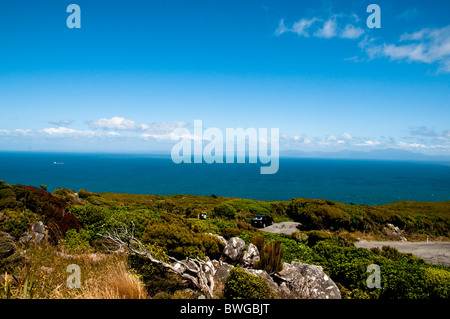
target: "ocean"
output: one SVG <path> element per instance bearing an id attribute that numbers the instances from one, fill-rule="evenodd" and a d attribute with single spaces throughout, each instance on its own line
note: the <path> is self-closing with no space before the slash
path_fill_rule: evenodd
<path id="1" fill-rule="evenodd" d="M 20 184 L 36 186 L 46 185 L 51 193 L 55 188 L 65 188 L 75 190 L 84 189 L 94 192 L 108 192 L 167 195 L 177 194 L 212 195 L 274 201 L 279 200 L 289 200 L 296 197 L 333 200 L 347 203 L 377 205 L 401 200 L 424 201 L 441 201 L 450 200 L 450 162 L 361 160 L 296 158 L 281 158 L 278 173 L 271 175 L 260 175 L 260 164 L 174 164 L 169 156 L 114 154 L 33 153 L 29 152 L 0 152 L 0 179 L 10 184 Z"/>

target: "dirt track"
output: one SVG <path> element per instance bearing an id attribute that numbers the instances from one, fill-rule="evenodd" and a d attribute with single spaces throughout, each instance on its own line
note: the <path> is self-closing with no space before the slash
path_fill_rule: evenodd
<path id="1" fill-rule="evenodd" d="M 273 233 L 278 233 L 291 234 L 295 232 L 300 230 L 296 227 L 301 224 L 300 223 L 294 222 L 283 222 L 279 223 L 276 223 L 272 225 L 265 228 L 260 229 L 261 231 Z"/>
<path id="2" fill-rule="evenodd" d="M 416 256 L 423 259 L 428 263 L 439 264 L 447 266 L 450 266 L 450 242 L 409 242 L 387 241 L 362 241 L 354 243 L 357 248 L 358 247 L 370 249 L 370 248 L 375 247 L 390 246 L 396 248 L 399 252 L 406 253 L 411 253 Z"/>

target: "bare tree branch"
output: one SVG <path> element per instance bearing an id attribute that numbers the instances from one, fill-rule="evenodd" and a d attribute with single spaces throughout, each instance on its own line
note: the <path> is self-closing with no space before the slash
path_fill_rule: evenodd
<path id="1" fill-rule="evenodd" d="M 180 261 L 173 257 L 167 256 L 172 263 L 170 264 L 162 261 L 153 257 L 151 253 L 134 235 L 135 226 L 132 222 L 130 232 L 125 225 L 121 224 L 110 232 L 97 235 L 114 243 L 120 247 L 116 251 L 111 252 L 120 253 L 127 253 L 141 256 L 153 263 L 158 264 L 165 268 L 169 271 L 178 275 L 192 283 L 196 287 L 206 294 L 207 298 L 213 298 L 214 282 L 215 269 L 209 258 L 205 261 L 198 258 L 187 258 L 186 262 Z"/>

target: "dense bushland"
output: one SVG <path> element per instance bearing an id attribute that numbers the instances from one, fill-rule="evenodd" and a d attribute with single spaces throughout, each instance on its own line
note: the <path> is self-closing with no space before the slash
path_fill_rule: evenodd
<path id="1" fill-rule="evenodd" d="M 254 267 L 273 273 L 280 270 L 283 262 L 298 261 L 322 266 L 324 270 L 338 285 L 344 298 L 378 298 L 382 299 L 421 298 L 450 298 L 450 267 L 431 265 L 409 254 L 401 254 L 397 250 L 387 247 L 369 250 L 354 247 L 355 232 L 359 235 L 382 239 L 387 222 L 399 227 L 410 237 L 425 235 L 449 239 L 450 221 L 450 202 L 432 203 L 400 202 L 377 206 L 355 205 L 323 200 L 295 199 L 285 202 L 268 202 L 215 196 L 197 196 L 176 194 L 168 196 L 97 193 L 81 190 L 57 189 L 52 195 L 42 188 L 19 185 L 10 185 L 0 181 L 0 230 L 18 239 L 37 221 L 43 221 L 49 232 L 50 244 L 41 248 L 24 246 L 36 260 L 32 261 L 33 269 L 43 263 L 63 268 L 63 264 L 56 255 L 56 250 L 84 256 L 106 250 L 107 244 L 96 235 L 112 230 L 119 225 L 134 226 L 134 233 L 158 259 L 168 261 L 167 256 L 178 258 L 194 257 L 218 259 L 225 245 L 211 233 L 227 238 L 238 237 L 257 246 L 261 254 L 260 262 Z M 187 296 L 184 290 L 187 286 L 176 275 L 168 273 L 164 268 L 152 264 L 141 257 L 129 256 L 117 269 L 117 273 L 129 272 L 129 284 L 134 287 L 132 295 L 143 295 L 140 286 L 142 281 L 149 296 L 156 298 L 173 298 Z M 273 298 L 265 282 L 237 267 L 232 270 L 225 284 L 224 298 Z M 302 230 L 291 235 L 266 233 L 262 236 L 260 231 L 249 226 L 250 218 L 260 214 L 270 215 L 277 222 L 289 220 L 302 223 Z M 380 268 L 382 281 L 379 289 L 368 289 L 366 282 L 369 275 L 366 271 L 369 264 L 378 264 Z M 58 295 L 49 291 L 58 280 L 56 275 L 47 274 L 53 278 L 35 285 L 47 290 L 36 295 L 47 297 Z M 23 275 L 30 265 L 25 264 L 7 269 Z M 198 218 L 202 212 L 209 216 L 203 220 Z M 44 249 L 48 251 L 51 261 L 45 255 Z M 90 275 L 95 279 L 95 272 L 101 269 L 93 271 Z M 99 289 L 96 285 L 91 285 L 92 290 Z"/>

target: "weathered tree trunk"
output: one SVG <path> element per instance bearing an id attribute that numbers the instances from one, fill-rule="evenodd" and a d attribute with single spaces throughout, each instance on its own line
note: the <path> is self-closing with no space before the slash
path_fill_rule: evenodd
<path id="1" fill-rule="evenodd" d="M 150 262 L 161 265 L 169 271 L 178 275 L 192 283 L 196 287 L 206 294 L 206 298 L 213 298 L 215 268 L 209 259 L 205 261 L 198 258 L 187 258 L 186 262 L 180 261 L 173 257 L 167 256 L 172 263 L 172 264 L 167 263 L 153 257 L 146 247 L 137 239 L 134 236 L 134 223 L 132 223 L 131 232 L 124 226 L 120 226 L 116 228 L 111 232 L 107 232 L 104 234 L 97 234 L 97 235 L 114 243 L 120 247 L 114 253 L 127 253 L 141 256 L 149 260 Z"/>

